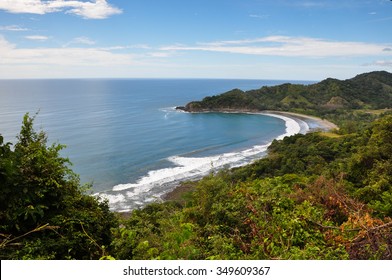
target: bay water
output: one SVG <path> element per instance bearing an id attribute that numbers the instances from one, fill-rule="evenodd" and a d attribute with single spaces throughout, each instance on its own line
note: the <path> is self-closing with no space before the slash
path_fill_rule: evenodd
<path id="1" fill-rule="evenodd" d="M 198 178 L 220 168 L 244 165 L 264 155 L 267 147 L 273 139 L 298 132 L 298 122 L 284 117 L 269 115 L 208 113 L 202 114 L 192 114 L 174 110 L 175 106 L 185 105 L 187 102 L 222 93 L 235 88 L 246 90 L 279 84 L 287 81 L 250 80 L 181 79 L 61 79 L 57 80 L 0 80 L 0 133 L 7 141 L 15 143 L 25 113 L 29 112 L 32 117 L 36 114 L 35 125 L 36 129 L 43 129 L 48 135 L 49 142 L 65 144 L 66 148 L 61 151 L 61 155 L 69 158 L 73 164 L 72 169 L 80 175 L 82 183 L 92 183 L 92 193 L 108 199 L 112 210 L 119 211 L 129 211 L 155 200 L 174 188 L 180 181 Z"/>

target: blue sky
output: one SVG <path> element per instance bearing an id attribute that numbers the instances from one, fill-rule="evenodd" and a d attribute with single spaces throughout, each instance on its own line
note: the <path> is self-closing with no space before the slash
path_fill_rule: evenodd
<path id="1" fill-rule="evenodd" d="M 392 71 L 392 1 L 388 0 L 231 0 L 89 0 L 0 0 L 0 79 L 17 78 L 234 78 L 319 80 L 329 77 L 345 79 L 360 73 L 378 70 Z"/>

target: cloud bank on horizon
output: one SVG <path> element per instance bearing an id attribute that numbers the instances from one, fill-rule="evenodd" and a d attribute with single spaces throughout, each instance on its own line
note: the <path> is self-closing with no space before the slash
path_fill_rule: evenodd
<path id="1" fill-rule="evenodd" d="M 202 0 L 190 3 L 177 0 L 124 1 L 114 0 L 54 0 L 50 1 L 34 0 L 0 0 L 0 78 L 97 78 L 102 77 L 125 78 L 129 77 L 158 78 L 251 78 L 317 80 L 329 77 L 348 78 L 359 73 L 376 70 L 392 70 L 392 37 L 388 36 L 392 19 L 392 2 L 385 0 L 376 0 L 370 3 L 364 0 L 301 1 L 271 0 L 260 1 L 242 0 L 218 0 L 212 1 Z"/>

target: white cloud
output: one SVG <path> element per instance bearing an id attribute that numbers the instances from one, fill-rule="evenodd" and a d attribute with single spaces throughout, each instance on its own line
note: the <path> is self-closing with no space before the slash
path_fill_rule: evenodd
<path id="1" fill-rule="evenodd" d="M 96 43 L 95 41 L 87 37 L 83 36 L 81 37 L 77 37 L 73 39 L 69 42 L 64 45 L 63 47 L 69 47 L 71 45 L 75 45 L 73 44 L 80 45 L 95 45 Z"/>
<path id="2" fill-rule="evenodd" d="M 147 54 L 148 56 L 158 58 L 166 58 L 171 56 L 173 55 L 169 52 L 151 52 Z"/>
<path id="3" fill-rule="evenodd" d="M 10 42 L 7 41 L 4 37 L 0 35 L 0 59 L 2 55 L 4 55 L 5 52 L 11 50 L 15 48 L 15 45 L 10 43 Z"/>
<path id="4" fill-rule="evenodd" d="M 84 17 L 82 18 L 93 19 L 103 19 L 109 17 L 109 16 L 122 13 L 123 12 L 119 9 L 108 4 L 106 0 L 97 0 L 93 3 L 89 2 L 82 2 L 77 5 L 74 6 L 76 7 L 66 12 L 68 13 L 72 13 Z"/>
<path id="5" fill-rule="evenodd" d="M 145 44 L 137 44 L 133 45 L 121 45 L 115 46 L 103 47 L 99 48 L 100 50 L 111 51 L 120 51 L 129 49 L 144 50 L 149 50 L 153 49 L 153 48 Z"/>
<path id="6" fill-rule="evenodd" d="M 87 45 L 95 45 L 96 42 L 87 37 L 83 37 L 85 36 L 82 37 L 78 37 L 74 39 L 74 42 L 77 43 Z"/>
<path id="7" fill-rule="evenodd" d="M 140 49 L 147 49 L 145 50 L 150 49 L 152 48 L 148 45 L 146 44 L 133 44 L 135 45 L 130 45 L 129 48 Z"/>
<path id="8" fill-rule="evenodd" d="M 311 38 L 275 36 L 244 40 L 221 41 L 202 43 L 191 45 L 175 45 L 162 48 L 157 48 L 147 45 L 127 45 L 97 46 L 93 40 L 87 37 L 79 37 L 72 39 L 80 45 L 71 45 L 60 47 L 24 47 L 16 45 L 0 35 L 0 78 L 52 78 L 79 77 L 190 77 L 245 78 L 320 79 L 330 76 L 341 78 L 348 78 L 365 68 L 369 71 L 392 66 L 392 44 L 371 44 L 359 42 L 338 42 Z M 252 57 L 220 55 L 203 57 L 203 53 L 194 53 L 194 51 L 201 51 L 255 55 L 259 55 L 261 59 Z M 379 60 L 369 64 L 360 66 L 364 59 L 368 61 Z M 347 57 L 353 55 L 360 55 L 364 57 L 360 59 L 356 57 L 352 59 Z M 329 58 L 322 60 L 313 60 L 314 57 Z M 300 66 L 302 71 L 297 71 Z M 185 53 L 176 53 L 181 51 Z"/>
<path id="9" fill-rule="evenodd" d="M 161 50 L 168 51 L 198 51 L 221 52 L 241 54 L 271 56 L 294 57 L 313 57 L 317 58 L 324 57 L 366 56 L 373 55 L 386 55 L 385 49 L 390 47 L 390 45 L 376 44 L 361 42 L 355 42 L 333 41 L 323 39 L 304 37 L 270 36 L 268 37 L 258 38 L 250 40 L 224 41 L 207 43 L 200 43 L 193 46 L 174 45 L 162 48 Z"/>
<path id="10" fill-rule="evenodd" d="M 368 64 L 363 65 L 366 66 L 375 66 L 388 67 L 392 67 L 392 60 L 379 60 Z"/>
<path id="11" fill-rule="evenodd" d="M 120 54 L 97 48 L 72 48 L 74 47 L 66 48 L 17 48 L 17 46 L 8 42 L 4 37 L 0 36 L 0 64 L 4 66 L 9 65 L 26 65 L 61 66 L 61 65 L 74 66 L 82 65 L 87 66 L 98 66 L 102 65 L 106 66 L 115 65 L 129 65 L 133 64 L 133 56 L 129 54 Z"/>
<path id="12" fill-rule="evenodd" d="M 45 41 L 49 39 L 49 37 L 40 35 L 28 35 L 30 36 L 25 36 L 25 38 L 30 40 L 37 41 Z"/>
<path id="13" fill-rule="evenodd" d="M 300 1 L 298 2 L 294 2 L 293 5 L 305 8 L 321 8 L 327 6 L 327 3 L 326 3 L 322 1 Z"/>
<path id="14" fill-rule="evenodd" d="M 0 26 L 0 30 L 3 31 L 28 31 L 28 29 L 27 28 L 23 28 L 17 25 L 9 25 L 7 26 Z"/>
<path id="15" fill-rule="evenodd" d="M 106 0 L 81 1 L 65 0 L 52 0 L 48 1 L 38 0 L 0 0 L 0 10 L 4 10 L 11 13 L 22 13 L 41 14 L 41 15 L 49 13 L 60 12 L 75 14 L 87 19 L 103 19 L 113 15 L 123 13 L 120 9 L 108 4 Z"/>
<path id="16" fill-rule="evenodd" d="M 248 16 L 252 18 L 263 19 L 268 19 L 269 17 L 269 15 L 261 14 L 251 14 Z"/>

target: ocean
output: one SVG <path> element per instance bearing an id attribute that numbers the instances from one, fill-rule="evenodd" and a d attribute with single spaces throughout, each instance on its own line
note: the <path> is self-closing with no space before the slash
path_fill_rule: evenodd
<path id="1" fill-rule="evenodd" d="M 176 106 L 185 105 L 187 102 L 222 93 L 235 88 L 246 90 L 279 84 L 288 81 L 249 80 L 182 79 L 62 79 L 58 80 L 0 80 L 0 134 L 8 141 L 14 143 L 19 132 L 23 116 L 27 111 L 32 116 L 36 114 L 35 127 L 46 131 L 50 143 L 66 144 L 66 148 L 61 151 L 61 155 L 69 158 L 73 164 L 72 168 L 80 177 L 82 183 L 92 183 L 92 194 L 108 199 L 112 210 L 117 211 L 128 211 L 145 205 L 160 198 L 175 187 L 180 181 L 196 179 L 218 169 L 241 166 L 263 156 L 272 140 L 299 132 L 304 125 L 286 117 L 272 115 L 216 113 L 192 114 L 174 110 Z"/>

